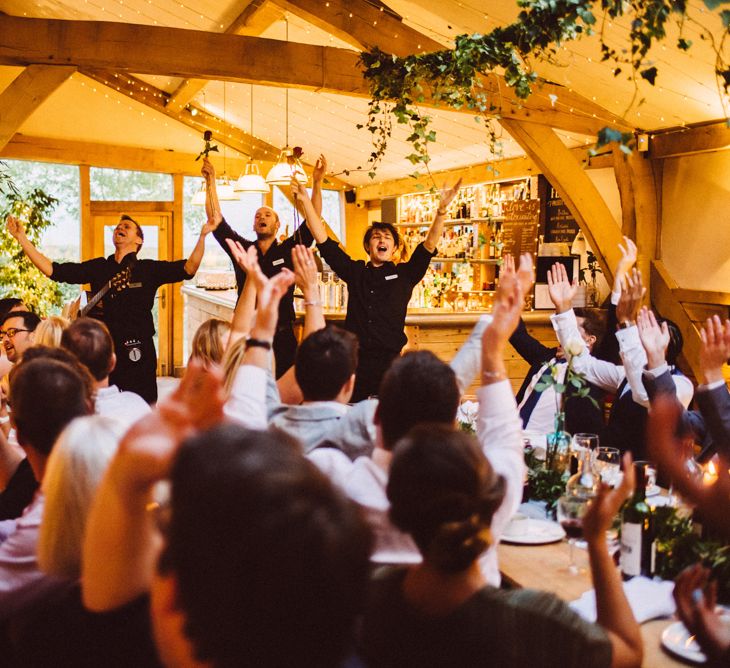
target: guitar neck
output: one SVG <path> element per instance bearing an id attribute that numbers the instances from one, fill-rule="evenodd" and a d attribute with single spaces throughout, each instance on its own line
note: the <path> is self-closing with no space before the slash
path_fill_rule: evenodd
<path id="1" fill-rule="evenodd" d="M 95 294 L 79 312 L 78 317 L 85 317 L 98 303 L 106 294 L 112 286 L 112 282 L 110 279 L 103 287 L 100 291 Z"/>

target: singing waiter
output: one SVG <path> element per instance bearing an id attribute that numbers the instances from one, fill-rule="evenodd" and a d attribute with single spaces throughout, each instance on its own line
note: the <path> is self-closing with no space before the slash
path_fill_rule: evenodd
<path id="1" fill-rule="evenodd" d="M 163 261 L 136 258 L 144 240 L 143 231 L 139 224 L 128 215 L 122 215 L 113 233 L 114 253 L 106 258 L 101 257 L 78 263 L 67 262 L 63 263 L 53 262 L 39 251 L 27 238 L 23 222 L 10 215 L 7 220 L 7 230 L 19 243 L 25 254 L 39 270 L 54 281 L 78 284 L 90 283 L 92 299 L 111 282 L 111 286 L 101 300 L 101 312 L 90 311 L 89 315 L 105 322 L 113 338 L 117 362 L 109 381 L 123 390 L 135 392 L 152 404 L 158 399 L 156 378 L 157 358 L 153 337 L 155 332 L 152 311 L 157 290 L 163 284 L 174 283 L 193 278 L 200 264 L 204 251 L 205 237 L 213 228 L 208 224 L 203 226 L 195 248 L 187 260 Z"/>

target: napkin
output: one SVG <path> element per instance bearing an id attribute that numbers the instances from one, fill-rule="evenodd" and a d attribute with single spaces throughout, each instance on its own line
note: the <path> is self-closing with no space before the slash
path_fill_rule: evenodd
<path id="1" fill-rule="evenodd" d="M 630 606 L 639 624 L 652 619 L 671 616 L 675 611 L 675 604 L 672 594 L 674 586 L 674 581 L 654 580 L 641 576 L 623 583 L 623 587 Z M 580 615 L 590 622 L 595 622 L 597 616 L 595 598 L 595 590 L 589 590 L 576 600 L 570 603 L 570 607 Z"/>

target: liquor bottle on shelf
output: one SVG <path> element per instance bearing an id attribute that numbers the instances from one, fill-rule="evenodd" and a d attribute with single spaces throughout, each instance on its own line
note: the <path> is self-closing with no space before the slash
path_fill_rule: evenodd
<path id="1" fill-rule="evenodd" d="M 636 477 L 636 484 L 634 493 L 624 506 L 621 518 L 621 533 L 620 566 L 623 579 L 627 580 L 639 575 L 652 576 L 654 568 L 654 544 L 651 509 L 646 502 L 646 463 L 636 462 L 634 466 Z"/>

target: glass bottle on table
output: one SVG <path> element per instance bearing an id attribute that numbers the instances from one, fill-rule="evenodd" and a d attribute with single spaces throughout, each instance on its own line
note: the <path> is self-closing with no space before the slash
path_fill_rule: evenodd
<path id="1" fill-rule="evenodd" d="M 586 449 L 579 452 L 577 472 L 568 479 L 566 486 L 566 494 L 574 496 L 583 496 L 589 498 L 593 498 L 596 494 L 600 483 L 600 479 L 593 471 L 591 451 Z"/>
<path id="2" fill-rule="evenodd" d="M 652 517 L 652 513 L 646 499 L 647 463 L 634 462 L 636 481 L 634 493 L 624 506 L 621 517 L 620 567 L 623 579 L 627 580 L 639 575 L 650 576 L 654 569 L 654 547 Z"/>

